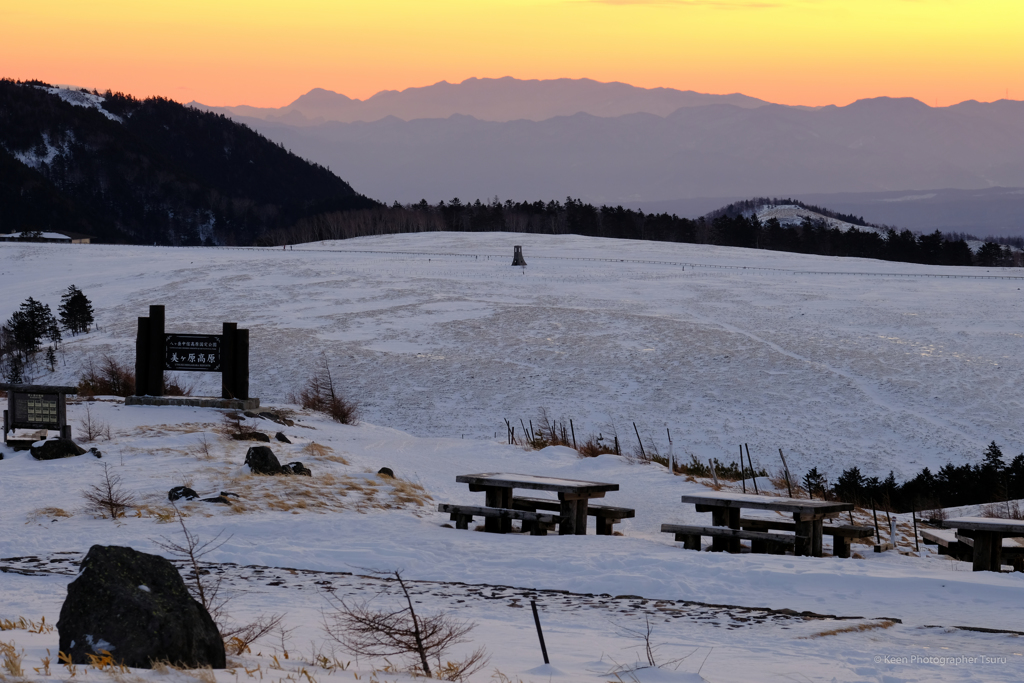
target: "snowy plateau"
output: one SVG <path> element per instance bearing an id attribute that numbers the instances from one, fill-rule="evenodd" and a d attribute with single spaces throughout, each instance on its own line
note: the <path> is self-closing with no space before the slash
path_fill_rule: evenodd
<path id="1" fill-rule="evenodd" d="M 192 533 L 227 541 L 207 558 L 225 582 L 231 621 L 241 624 L 263 614 L 284 614 L 284 629 L 231 656 L 226 671 L 133 670 L 128 673 L 78 666 L 76 680 L 139 682 L 412 681 L 407 659 L 353 659 L 328 640 L 321 626 L 332 596 L 401 606 L 395 586 L 369 573 L 401 569 L 421 610 L 476 622 L 469 642 L 452 650 L 451 659 L 485 646 L 491 660 L 473 681 L 1019 681 L 1024 679 L 1024 574 L 981 572 L 914 543 L 910 515 L 897 515 L 900 543 L 885 553 L 854 543 L 854 558 L 816 557 L 686 551 L 659 525 L 711 523 L 678 497 L 706 490 L 710 483 L 612 454 L 583 459 L 565 446 L 533 451 L 507 444 L 505 421 L 536 424 L 541 408 L 582 435 L 617 435 L 625 451 L 640 437 L 663 453 L 729 462 L 746 442 L 756 465 L 776 473 L 780 447 L 797 477 L 814 466 L 832 478 L 854 464 L 867 476 L 907 478 L 926 466 L 977 461 L 993 439 L 1010 458 L 1024 449 L 1022 406 L 1023 281 L 1013 270 L 939 267 L 692 245 L 548 235 L 424 233 L 301 245 L 289 250 L 0 243 L 0 318 L 6 319 L 29 295 L 55 308 L 71 283 L 92 299 L 99 329 L 64 341 L 54 373 L 39 361 L 30 378 L 40 384 L 76 384 L 86 366 L 109 357 L 133 365 L 136 321 L 153 303 L 166 305 L 168 333 L 218 333 L 224 320 L 251 330 L 250 389 L 266 409 L 289 412 L 294 426 L 247 418 L 246 426 L 293 441 L 270 444 L 282 462 L 301 460 L 313 477 L 260 477 L 242 465 L 249 442 L 232 441 L 223 410 L 186 407 L 127 407 L 114 396 L 70 403 L 68 416 L 78 443 L 103 453 L 45 462 L 3 446 L 0 479 L 0 639 L 22 657 L 24 679 L 67 682 L 72 672 L 57 663 L 57 632 L 16 626 L 19 618 L 55 624 L 78 561 L 93 544 L 123 545 L 161 554 L 160 539 L 180 536 L 166 494 L 185 483 L 204 496 L 238 492 L 235 503 L 178 502 Z M 455 476 L 475 472 L 512 472 L 619 483 L 603 502 L 637 510 L 609 535 L 570 536 L 500 535 L 453 529 L 438 503 L 484 504 Z M 344 426 L 287 402 L 325 359 L 344 395 L 360 404 L 361 422 Z M 136 497 L 136 507 L 116 521 L 90 514 L 81 492 L 101 479 L 106 464 Z M 197 395 L 219 395 L 218 375 L 188 374 Z M 551 664 L 543 665 L 529 602 L 537 601 Z M 84 421 L 110 426 L 95 441 L 85 439 Z M 511 267 L 513 245 L 522 245 L 528 267 Z M 639 633 L 650 627 L 653 667 Z M 394 480 L 375 475 L 382 466 L 395 470 Z"/>

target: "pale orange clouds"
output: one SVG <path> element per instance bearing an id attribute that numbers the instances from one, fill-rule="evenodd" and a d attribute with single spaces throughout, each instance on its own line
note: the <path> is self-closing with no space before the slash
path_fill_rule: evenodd
<path id="1" fill-rule="evenodd" d="M 472 76 L 534 78 L 582 77 L 716 93 L 739 92 L 780 103 L 820 105 L 882 95 L 916 97 L 930 104 L 946 105 L 967 99 L 1024 98 L 1024 4 L 1018 0 L 414 0 L 377 0 L 372 2 L 231 0 L 157 2 L 38 0 L 0 7 L 0 76 L 30 78 L 213 104 L 283 105 L 316 86 L 363 98 L 381 90 L 425 85 L 441 80 L 456 82 Z"/>

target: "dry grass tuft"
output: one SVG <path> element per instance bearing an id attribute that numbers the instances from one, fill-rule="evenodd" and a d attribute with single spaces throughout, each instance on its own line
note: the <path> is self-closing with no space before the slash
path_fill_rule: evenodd
<path id="1" fill-rule="evenodd" d="M 349 510 L 365 512 L 371 509 L 408 509 L 424 513 L 431 508 L 432 498 L 420 484 L 396 478 L 358 477 L 328 472 L 321 474 L 314 471 L 313 477 L 252 475 L 248 474 L 233 478 L 227 484 L 228 489 L 239 494 L 239 499 L 234 501 L 229 512 L 241 514 L 268 509 L 286 512 L 313 512 L 322 513 Z"/>
<path id="2" fill-rule="evenodd" d="M 0 631 L 15 630 L 24 630 L 33 633 L 41 634 L 53 632 L 54 627 L 45 623 L 45 616 L 38 622 L 23 617 L 19 617 L 15 620 L 7 619 L 0 619 Z"/>
<path id="3" fill-rule="evenodd" d="M 15 679 L 23 679 L 25 674 L 22 665 L 24 650 L 18 651 L 13 644 L 0 641 L 0 679 L 7 680 L 9 677 Z"/>
<path id="4" fill-rule="evenodd" d="M 44 507 L 32 511 L 27 517 L 31 520 L 48 520 L 56 518 L 69 518 L 73 515 L 60 508 L 54 507 Z"/>
<path id="5" fill-rule="evenodd" d="M 810 639 L 822 637 L 833 636 L 847 633 L 864 632 L 879 629 L 888 629 L 895 625 L 896 621 L 886 620 L 863 623 L 827 630 L 801 639 Z"/>
<path id="6" fill-rule="evenodd" d="M 312 442 L 303 447 L 302 451 L 311 457 L 316 458 L 330 460 L 345 465 L 349 465 L 349 461 L 342 456 L 334 453 L 330 447 Z"/>

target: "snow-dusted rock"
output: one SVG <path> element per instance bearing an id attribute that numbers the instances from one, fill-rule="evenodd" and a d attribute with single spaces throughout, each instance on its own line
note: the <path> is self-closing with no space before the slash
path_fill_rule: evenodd
<path id="1" fill-rule="evenodd" d="M 38 460 L 50 460 L 76 456 L 86 453 L 86 451 L 75 443 L 72 439 L 58 438 L 35 443 L 31 448 L 31 455 Z"/>
<path id="2" fill-rule="evenodd" d="M 151 668 L 153 661 L 165 661 L 189 668 L 209 667 L 220 669 L 225 667 L 225 651 L 220 633 L 207 610 L 190 595 L 178 571 L 167 559 L 125 547 L 94 545 L 82 561 L 80 574 L 68 587 L 68 595 L 61 609 L 58 630 L 60 651 L 69 654 L 74 663 L 88 664 L 87 656 L 109 652 L 115 661 L 135 668 Z"/>
<path id="3" fill-rule="evenodd" d="M 244 463 L 249 466 L 250 470 L 255 474 L 265 474 L 269 475 L 280 474 L 282 470 L 281 464 L 276 456 L 270 448 L 265 446 L 255 446 L 248 449 Z"/>

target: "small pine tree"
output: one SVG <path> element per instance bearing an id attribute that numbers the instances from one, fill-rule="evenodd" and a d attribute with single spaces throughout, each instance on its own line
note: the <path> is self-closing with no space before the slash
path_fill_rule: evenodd
<path id="1" fill-rule="evenodd" d="M 75 285 L 71 285 L 62 296 L 62 302 L 59 308 L 60 321 L 62 326 L 71 332 L 73 336 L 79 333 L 88 333 L 94 321 L 93 310 L 90 300 Z"/>
<path id="2" fill-rule="evenodd" d="M 996 472 L 1001 472 L 1005 467 L 1001 450 L 993 439 L 987 448 L 983 456 L 983 463 L 982 467 L 990 469 Z"/>
<path id="3" fill-rule="evenodd" d="M 56 361 L 55 347 L 51 346 L 47 348 L 46 357 L 47 362 L 50 366 L 51 372 L 55 371 Z"/>
<path id="4" fill-rule="evenodd" d="M 824 480 L 824 476 L 817 471 L 816 467 L 814 467 L 806 474 L 803 480 L 804 487 L 808 491 L 808 495 L 813 498 L 814 494 L 819 492 L 823 494 Z"/>

